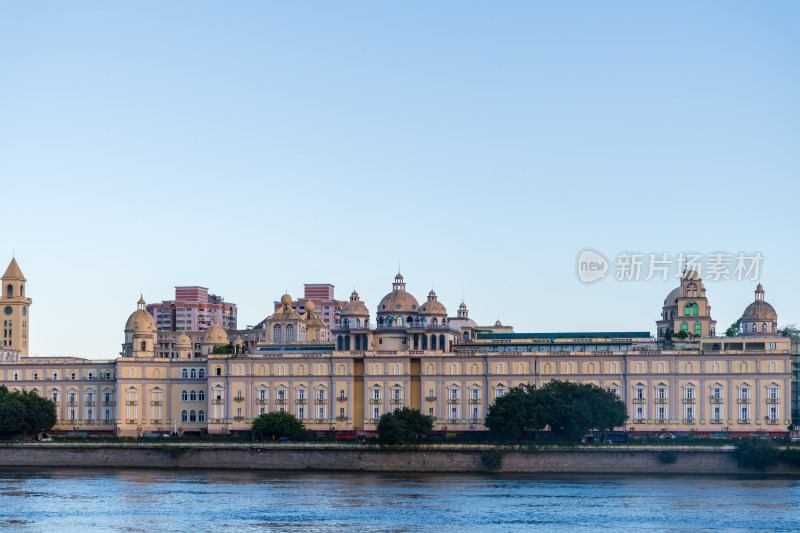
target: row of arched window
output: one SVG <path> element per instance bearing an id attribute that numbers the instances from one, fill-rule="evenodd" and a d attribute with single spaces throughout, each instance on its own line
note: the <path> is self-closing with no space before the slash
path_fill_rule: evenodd
<path id="1" fill-rule="evenodd" d="M 272 339 L 272 343 L 295 342 L 296 338 L 294 325 L 290 324 L 285 325 L 285 327 L 280 324 L 276 324 L 273 326 Z"/>
<path id="2" fill-rule="evenodd" d="M 420 319 L 419 317 L 415 318 L 410 316 L 405 318 L 401 316 L 395 317 L 389 316 L 384 319 L 383 317 L 379 317 L 377 321 L 379 327 L 385 325 L 388 327 L 403 327 L 405 323 L 407 327 L 427 327 L 428 323 L 427 318 L 424 317 Z M 436 318 L 432 318 L 430 322 L 431 327 L 439 325 L 439 320 Z M 441 324 L 446 324 L 446 319 L 442 318 Z"/>
<path id="3" fill-rule="evenodd" d="M 195 401 L 205 401 L 205 391 L 201 389 L 201 390 L 197 391 L 193 390 L 182 390 L 181 395 L 181 401 L 185 402 L 190 401 L 194 402 Z"/>
<path id="4" fill-rule="evenodd" d="M 203 410 L 196 411 L 194 410 L 181 410 L 181 422 L 205 422 L 205 411 Z"/>
<path id="5" fill-rule="evenodd" d="M 752 323 L 751 330 L 752 334 L 758 332 L 758 326 L 756 323 Z M 767 333 L 769 330 L 767 323 L 762 323 L 761 332 Z M 772 323 L 771 328 L 771 332 L 774 333 L 776 332 L 776 327 L 775 323 Z M 744 329 L 745 333 L 747 331 L 747 327 L 745 324 Z"/>
<path id="6" fill-rule="evenodd" d="M 12 284 L 8 284 L 6 288 L 6 298 L 13 298 L 13 288 Z M 19 295 L 20 297 L 24 297 L 24 284 L 21 284 L 20 287 Z"/>
<path id="7" fill-rule="evenodd" d="M 194 368 L 190 369 L 184 368 L 181 371 L 181 378 L 189 379 L 206 378 L 206 373 L 205 368 L 196 369 Z"/>

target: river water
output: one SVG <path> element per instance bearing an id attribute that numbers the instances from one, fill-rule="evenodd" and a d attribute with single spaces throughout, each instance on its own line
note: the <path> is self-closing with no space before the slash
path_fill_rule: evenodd
<path id="1" fill-rule="evenodd" d="M 403 475 L 377 474 L 215 471 L 57 469 L 48 471 L 20 469 L 0 471 L 0 531 L 109 531 L 118 532 L 151 531 L 197 532 L 206 531 L 352 531 L 595 531 L 797 531 L 800 527 L 800 479 L 649 477 L 544 478 L 531 476 L 408 474 Z"/>

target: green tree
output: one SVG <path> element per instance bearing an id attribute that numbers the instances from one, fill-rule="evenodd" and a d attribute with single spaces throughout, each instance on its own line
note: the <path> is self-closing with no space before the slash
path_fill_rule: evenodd
<path id="1" fill-rule="evenodd" d="M 741 318 L 739 318 L 733 323 L 731 325 L 726 331 L 725 334 L 727 336 L 734 336 L 740 333 L 741 333 Z"/>
<path id="2" fill-rule="evenodd" d="M 377 428 L 379 442 L 386 444 L 398 444 L 414 442 L 432 430 L 433 424 L 432 418 L 422 414 L 419 410 L 406 407 L 404 407 L 391 412 L 385 413 L 380 417 Z"/>
<path id="3" fill-rule="evenodd" d="M 547 424 L 547 408 L 544 401 L 544 396 L 530 384 L 524 387 L 515 387 L 509 390 L 507 394 L 497 398 L 489 409 L 484 423 L 490 430 L 501 433 L 517 440 L 522 439 L 526 431 L 533 431 L 536 439 L 540 430 L 544 429 Z"/>
<path id="4" fill-rule="evenodd" d="M 786 337 L 790 337 L 798 334 L 797 324 L 792 323 L 784 326 L 780 329 L 778 331 L 782 336 Z"/>
<path id="5" fill-rule="evenodd" d="M 286 437 L 300 433 L 304 431 L 304 426 L 302 422 L 293 415 L 287 412 L 271 412 L 262 414 L 255 419 L 252 424 L 252 433 L 254 437 L 270 436 L 274 440 L 282 437 Z"/>
<path id="6" fill-rule="evenodd" d="M 55 404 L 51 401 L 40 397 L 34 393 L 22 392 L 10 392 L 4 387 L 0 387 L 0 436 L 7 438 L 17 434 L 34 434 L 40 431 L 51 429 L 56 421 Z"/>
<path id="7" fill-rule="evenodd" d="M 544 402 L 547 409 L 547 418 L 548 424 L 554 433 L 568 440 L 577 441 L 584 437 L 590 429 L 600 430 L 604 437 L 608 430 L 625 425 L 627 418 L 627 410 L 624 404 L 611 392 L 592 384 L 581 384 L 564 381 L 553 380 L 542 387 L 541 391 L 544 396 Z"/>

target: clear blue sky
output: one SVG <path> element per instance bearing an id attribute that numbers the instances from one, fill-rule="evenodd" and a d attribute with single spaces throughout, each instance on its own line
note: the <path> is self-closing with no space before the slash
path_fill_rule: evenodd
<path id="1" fill-rule="evenodd" d="M 762 252 L 761 279 L 782 323 L 799 322 L 797 185 L 800 166 L 800 5 L 796 2 L 457 2 L 136 2 L 8 2 L 0 6 L 0 172 L 3 225 L 0 250 L 4 268 L 14 249 L 34 301 L 31 313 L 31 353 L 113 358 L 119 351 L 123 326 L 141 291 L 148 302 L 172 298 L 174 285 L 200 284 L 238 304 L 242 326 L 260 321 L 285 290 L 298 297 L 304 282 L 331 282 L 343 298 L 355 287 L 373 312 L 400 265 L 410 290 L 421 301 L 432 286 L 452 314 L 463 297 L 478 323 L 509 322 L 519 331 L 654 330 L 662 302 L 674 281 L 579 283 L 575 274 L 575 255 L 587 246 L 614 257 L 618 252 Z M 713 316 L 723 331 L 752 299 L 755 282 L 707 282 Z"/>

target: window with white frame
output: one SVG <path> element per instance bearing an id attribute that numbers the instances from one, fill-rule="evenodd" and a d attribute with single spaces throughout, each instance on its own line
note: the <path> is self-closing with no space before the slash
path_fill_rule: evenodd
<path id="1" fill-rule="evenodd" d="M 635 419 L 640 420 L 644 420 L 645 416 L 644 406 L 640 405 L 637 405 L 635 409 Z"/>
<path id="2" fill-rule="evenodd" d="M 684 406 L 684 418 L 687 420 L 694 420 L 694 405 L 692 404 L 687 404 L 685 405 Z"/>
<path id="3" fill-rule="evenodd" d="M 258 389 L 258 398 L 262 400 L 268 399 L 267 398 L 267 390 L 262 388 L 263 389 Z"/>
<path id="4" fill-rule="evenodd" d="M 377 400 L 381 399 L 381 389 L 379 388 L 373 388 L 372 391 L 372 399 L 376 399 Z"/>
<path id="5" fill-rule="evenodd" d="M 402 389 L 398 388 L 393 388 L 392 391 L 392 399 L 395 400 L 400 400 L 402 397 Z"/>
<path id="6" fill-rule="evenodd" d="M 616 387 L 609 387 L 608 390 L 610 392 L 616 397 L 619 398 L 619 389 Z"/>
<path id="7" fill-rule="evenodd" d="M 456 388 L 450 388 L 452 389 L 448 389 L 448 398 L 454 400 L 454 399 L 458 399 L 458 389 Z"/>
<path id="8" fill-rule="evenodd" d="M 504 396 L 506 391 L 505 387 L 499 386 L 494 389 L 494 395 L 495 399 Z"/>
<path id="9" fill-rule="evenodd" d="M 712 410 L 711 419 L 716 421 L 720 421 L 722 418 L 722 413 L 721 406 L 717 404 L 712 406 Z"/>
<path id="10" fill-rule="evenodd" d="M 277 398 L 279 400 L 286 400 L 287 390 L 283 388 L 280 388 L 276 390 Z"/>
<path id="11" fill-rule="evenodd" d="M 379 419 L 381 415 L 380 407 L 378 406 L 373 406 L 372 414 L 372 418 L 375 419 Z"/>
<path id="12" fill-rule="evenodd" d="M 722 388 L 720 387 L 712 387 L 711 392 L 711 397 L 714 399 L 721 399 L 722 397 Z"/>
<path id="13" fill-rule="evenodd" d="M 345 397 L 345 390 L 343 389 L 342 388 L 339 392 L 339 398 L 344 399 Z"/>
<path id="14" fill-rule="evenodd" d="M 317 389 L 316 392 L 316 399 L 319 400 L 325 400 L 326 398 L 326 389 Z M 321 418 L 323 417 L 318 417 Z"/>
<path id="15" fill-rule="evenodd" d="M 667 391 L 666 387 L 658 387 L 656 390 L 657 398 L 660 399 L 666 399 L 667 395 Z"/>
<path id="16" fill-rule="evenodd" d="M 694 399 L 695 397 L 695 388 L 693 387 L 685 387 L 684 390 L 684 398 L 689 399 Z"/>
<path id="17" fill-rule="evenodd" d="M 187 402 L 189 399 L 189 394 L 187 390 L 182 390 L 181 393 L 181 401 L 183 402 Z"/>
<path id="18" fill-rule="evenodd" d="M 303 406 L 298 406 L 297 409 L 297 418 L 300 419 L 304 419 L 305 417 L 305 407 Z"/>
<path id="19" fill-rule="evenodd" d="M 470 399 L 476 400 L 480 398 L 480 389 L 478 388 L 471 388 L 469 389 Z M 476 418 L 478 417 L 474 417 L 472 418 Z"/>
<path id="20" fill-rule="evenodd" d="M 767 398 L 770 399 L 778 399 L 779 397 L 779 391 L 778 387 L 772 387 L 772 386 L 767 388 Z"/>
<path id="21" fill-rule="evenodd" d="M 634 388 L 634 398 L 637 399 L 644 399 L 645 397 L 645 389 L 642 387 L 638 387 Z"/>
<path id="22" fill-rule="evenodd" d="M 779 406 L 772 404 L 768 406 L 768 419 L 773 420 L 773 421 L 778 419 L 778 407 Z"/>
<path id="23" fill-rule="evenodd" d="M 339 417 L 340 419 L 344 419 L 345 417 L 345 409 L 344 407 L 340 407 L 339 410 Z"/>
<path id="24" fill-rule="evenodd" d="M 470 418 L 474 420 L 476 420 L 480 418 L 480 411 L 479 406 L 476 405 L 471 407 L 471 414 Z"/>
<path id="25" fill-rule="evenodd" d="M 433 407 L 429 407 L 428 410 L 428 416 L 431 418 L 435 417 L 434 416 L 434 409 Z"/>
<path id="26" fill-rule="evenodd" d="M 658 405 L 657 408 L 657 413 L 656 418 L 660 419 L 661 420 L 665 420 L 666 418 L 666 407 L 663 405 Z"/>
<path id="27" fill-rule="evenodd" d="M 750 412 L 750 408 L 749 404 L 741 404 L 739 407 L 739 418 L 742 420 L 746 420 L 750 418 L 749 414 Z"/>
<path id="28" fill-rule="evenodd" d="M 459 418 L 458 413 L 458 407 L 457 405 L 454 405 L 450 406 L 449 411 L 450 415 L 449 418 L 454 420 Z"/>
<path id="29" fill-rule="evenodd" d="M 325 406 L 318 406 L 317 414 L 317 418 L 320 419 L 324 419 L 325 417 Z"/>
<path id="30" fill-rule="evenodd" d="M 750 388 L 748 387 L 740 387 L 739 390 L 739 399 L 749 399 L 750 397 Z"/>

